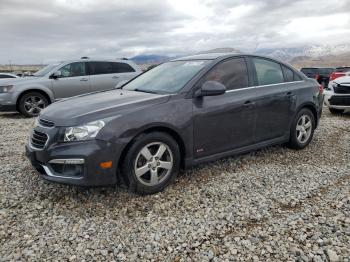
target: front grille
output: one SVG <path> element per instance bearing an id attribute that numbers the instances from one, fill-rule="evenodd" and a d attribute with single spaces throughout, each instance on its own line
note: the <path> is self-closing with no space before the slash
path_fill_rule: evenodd
<path id="1" fill-rule="evenodd" d="M 41 126 L 48 127 L 54 127 L 55 123 L 51 121 L 39 118 L 39 123 Z"/>
<path id="2" fill-rule="evenodd" d="M 330 105 L 339 106 L 350 106 L 350 96 L 333 96 L 329 99 Z"/>
<path id="3" fill-rule="evenodd" d="M 31 138 L 31 145 L 36 148 L 41 149 L 43 149 L 44 148 L 46 143 L 48 139 L 48 136 L 44 133 L 34 130 L 33 131 Z"/>
<path id="4" fill-rule="evenodd" d="M 335 87 L 334 88 L 334 92 L 340 94 L 350 94 L 350 83 L 349 86 L 339 85 Z"/>

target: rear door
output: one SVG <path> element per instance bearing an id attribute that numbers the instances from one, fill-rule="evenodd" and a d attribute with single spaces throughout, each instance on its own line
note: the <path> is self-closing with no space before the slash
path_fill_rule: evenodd
<path id="1" fill-rule="evenodd" d="M 225 94 L 216 96 L 210 96 L 198 98 L 193 98 L 194 130 L 194 154 L 195 158 L 200 158 L 215 154 L 224 152 L 249 145 L 254 142 L 255 116 L 255 104 L 254 100 L 256 95 L 254 88 L 249 88 L 249 79 L 246 61 L 244 57 L 232 58 L 221 62 L 217 65 L 203 77 L 198 86 L 200 86 L 207 81 L 217 81 L 226 86 L 227 90 Z"/>
<path id="2" fill-rule="evenodd" d="M 55 100 L 74 96 L 91 92 L 89 78 L 86 71 L 86 62 L 75 62 L 65 65 L 58 70 L 61 72 L 61 77 L 55 79 L 51 79 L 54 95 L 55 93 Z"/>
<path id="3" fill-rule="evenodd" d="M 272 60 L 263 58 L 254 57 L 250 59 L 255 72 L 256 96 L 256 106 L 257 112 L 256 127 L 255 142 L 257 143 L 273 139 L 282 138 L 289 130 L 289 125 L 291 118 L 296 97 L 295 90 L 293 90 L 294 80 L 294 72 L 290 69 Z"/>
<path id="4" fill-rule="evenodd" d="M 113 89 L 120 81 L 129 80 L 135 76 L 135 70 L 131 66 L 126 63 L 121 62 L 95 61 L 93 62 L 88 62 L 89 66 L 89 70 L 91 85 L 93 91 L 100 91 Z"/>

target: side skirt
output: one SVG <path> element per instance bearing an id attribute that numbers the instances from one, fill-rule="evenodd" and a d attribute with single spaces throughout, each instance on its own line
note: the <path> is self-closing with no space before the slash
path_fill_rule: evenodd
<path id="1" fill-rule="evenodd" d="M 269 146 L 271 146 L 285 143 L 289 141 L 289 134 L 288 136 L 284 136 L 282 137 L 269 140 L 255 144 L 235 149 L 220 153 L 219 153 L 201 158 L 195 159 L 185 159 L 185 168 L 188 168 L 200 164 L 217 160 L 226 157 L 236 155 L 253 151 Z"/>

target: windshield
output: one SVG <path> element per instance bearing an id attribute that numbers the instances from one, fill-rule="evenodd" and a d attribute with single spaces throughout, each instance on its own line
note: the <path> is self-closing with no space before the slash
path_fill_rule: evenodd
<path id="1" fill-rule="evenodd" d="M 53 63 L 55 64 L 50 64 L 42 68 L 35 73 L 34 72 L 33 76 L 42 77 L 44 76 L 51 71 L 61 63 Z"/>
<path id="2" fill-rule="evenodd" d="M 123 89 L 153 93 L 164 93 L 168 94 L 177 92 L 184 87 L 186 83 L 190 81 L 194 76 L 210 62 L 210 60 L 193 60 L 189 61 L 177 61 L 164 63 L 141 75 L 123 87 Z"/>

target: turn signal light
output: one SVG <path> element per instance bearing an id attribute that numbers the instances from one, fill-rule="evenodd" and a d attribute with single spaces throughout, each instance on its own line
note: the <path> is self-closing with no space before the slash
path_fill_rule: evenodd
<path id="1" fill-rule="evenodd" d="M 108 161 L 106 162 L 102 162 L 100 163 L 100 167 L 104 169 L 107 169 L 112 167 L 112 161 Z"/>

